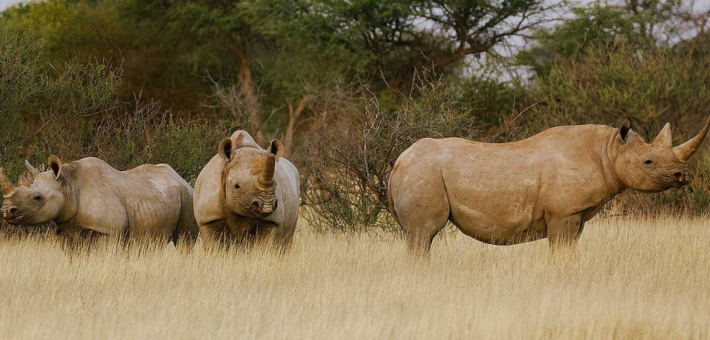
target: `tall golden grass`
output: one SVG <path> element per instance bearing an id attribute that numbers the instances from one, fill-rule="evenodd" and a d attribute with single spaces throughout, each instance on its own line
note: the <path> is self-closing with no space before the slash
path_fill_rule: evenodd
<path id="1" fill-rule="evenodd" d="M 429 259 L 413 258 L 407 254 L 403 240 L 392 233 L 318 234 L 301 227 L 290 252 L 282 256 L 270 250 L 214 254 L 204 253 L 200 247 L 188 253 L 168 247 L 141 253 L 116 247 L 95 247 L 91 252 L 70 258 L 50 238 L 0 239 L 0 338 L 235 338 L 380 339 L 498 338 L 571 339 L 645 338 L 697 339 L 710 337 L 710 220 L 666 217 L 652 220 L 598 219 L 589 223 L 575 252 L 550 252 L 546 240 L 508 247 L 486 245 L 450 230 L 437 237 Z"/>

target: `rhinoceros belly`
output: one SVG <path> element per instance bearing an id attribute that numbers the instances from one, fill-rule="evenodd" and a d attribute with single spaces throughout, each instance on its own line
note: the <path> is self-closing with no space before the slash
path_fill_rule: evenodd
<path id="1" fill-rule="evenodd" d="M 528 180 L 522 179 L 514 183 L 507 182 L 503 180 L 482 181 L 477 177 L 462 176 L 456 179 L 445 179 L 450 208 L 450 219 L 463 233 L 483 242 L 494 244 L 515 244 L 540 239 L 546 237 L 546 226 L 542 210 L 537 206 L 538 188 L 537 182 L 533 179 Z"/>
<path id="2" fill-rule="evenodd" d="M 508 245 L 522 243 L 541 239 L 546 237 L 546 225 L 543 218 L 534 221 L 527 217 L 499 219 L 480 212 L 462 211 L 460 208 L 458 212 L 452 213 L 451 220 L 463 233 L 480 241 L 491 244 L 502 245 Z"/>

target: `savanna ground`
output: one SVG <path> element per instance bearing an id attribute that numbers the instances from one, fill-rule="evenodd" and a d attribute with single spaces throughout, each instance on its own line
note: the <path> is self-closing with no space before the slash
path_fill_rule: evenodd
<path id="1" fill-rule="evenodd" d="M 436 238 L 429 260 L 408 256 L 403 240 L 395 233 L 316 233 L 302 224 L 290 252 L 284 256 L 265 250 L 208 254 L 199 247 L 188 253 L 169 247 L 140 253 L 111 246 L 94 248 L 91 253 L 69 258 L 50 237 L 0 238 L 0 338 L 301 338 L 305 339 L 362 338 L 552 338 L 575 339 L 639 338 L 698 339 L 710 336 L 710 219 L 664 217 L 655 219 L 619 218 L 597 218 L 587 225 L 576 253 L 558 252 L 551 254 L 546 241 L 504 247 L 482 244 L 451 228 Z"/>

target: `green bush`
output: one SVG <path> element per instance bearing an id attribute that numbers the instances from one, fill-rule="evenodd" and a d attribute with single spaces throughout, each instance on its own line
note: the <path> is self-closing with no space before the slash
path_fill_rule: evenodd
<path id="1" fill-rule="evenodd" d="M 634 130 L 649 141 L 653 140 L 667 122 L 672 124 L 674 145 L 678 145 L 697 134 L 710 113 L 710 54 L 694 54 L 683 49 L 656 47 L 645 51 L 617 46 L 613 49 L 604 46 L 591 49 L 582 57 L 560 62 L 552 66 L 549 75 L 536 78 L 530 90 L 530 97 L 543 101 L 531 109 L 527 123 L 536 132 L 552 126 L 574 124 L 604 124 L 616 126 L 626 117 L 631 119 Z M 710 167 L 706 154 L 701 152 L 691 160 L 690 165 L 694 180 L 691 185 L 681 190 L 671 190 L 655 195 L 639 195 L 631 192 L 621 196 L 617 203 L 622 205 L 624 210 L 640 213 L 655 213 L 663 211 L 682 211 L 692 213 L 704 213 L 710 198 L 710 181 L 707 177 Z"/>
<path id="2" fill-rule="evenodd" d="M 202 168 L 216 152 L 216 143 L 228 133 L 219 126 L 199 121 L 187 122 L 177 119 L 154 102 L 145 103 L 139 100 L 132 104 L 118 101 L 116 93 L 121 83 L 121 71 L 108 65 L 96 62 L 68 62 L 58 68 L 41 62 L 44 51 L 43 41 L 34 36 L 16 31 L 0 23 L 0 114 L 0 152 L 6 173 L 14 180 L 25 171 L 22 161 L 26 159 L 40 167 L 52 153 L 67 162 L 90 156 L 98 157 L 121 171 L 143 164 L 167 163 L 188 181 L 193 183 Z"/>

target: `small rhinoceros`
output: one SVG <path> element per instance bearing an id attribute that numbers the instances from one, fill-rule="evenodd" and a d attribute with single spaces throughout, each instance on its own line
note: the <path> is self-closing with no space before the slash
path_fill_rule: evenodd
<path id="1" fill-rule="evenodd" d="M 394 166 L 389 183 L 389 200 L 391 213 L 407 234 L 409 248 L 414 251 L 428 252 L 433 238 L 449 220 L 466 235 L 490 244 L 505 245 L 521 243 L 547 237 L 551 246 L 576 243 L 586 221 L 590 219 L 613 197 L 628 188 L 646 192 L 657 192 L 682 186 L 688 182 L 687 161 L 700 146 L 708 131 L 710 119 L 696 137 L 677 147 L 672 146 L 670 123 L 666 125 L 652 143 L 648 144 L 632 130 L 630 122 L 626 119 L 619 128 L 600 125 L 566 126 L 551 128 L 522 141 L 496 144 L 476 142 L 457 138 L 419 140 L 399 156 Z"/>
<path id="2" fill-rule="evenodd" d="M 87 158 L 64 164 L 56 156 L 50 156 L 48 161 L 49 171 L 41 172 L 25 161 L 29 177 L 20 176 L 17 187 L 13 185 L 0 168 L 0 182 L 4 199 L 1 212 L 8 223 L 19 225 L 34 225 L 54 221 L 62 238 L 70 244 L 89 234 L 127 237 L 131 240 L 162 240 L 167 243 L 171 240 L 177 245 L 181 243 L 192 245 L 196 240 L 198 232 L 192 208 L 193 188 L 168 165 L 145 165 L 126 171 L 118 171 L 98 158 Z"/>
<path id="3" fill-rule="evenodd" d="M 263 150 L 246 131 L 239 130 L 220 142 L 217 153 L 203 169 L 198 177 L 195 185 L 194 210 L 203 243 L 209 247 L 220 244 L 227 245 L 249 241 L 263 241 L 271 235 L 278 246 L 285 250 L 291 242 L 298 218 L 300 192 L 299 173 L 295 166 L 283 157 L 283 146 L 279 140 L 273 140 L 267 150 Z"/>

